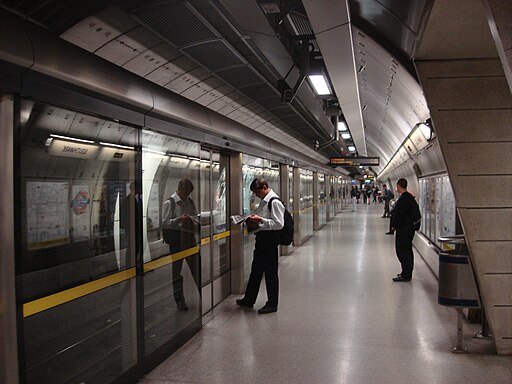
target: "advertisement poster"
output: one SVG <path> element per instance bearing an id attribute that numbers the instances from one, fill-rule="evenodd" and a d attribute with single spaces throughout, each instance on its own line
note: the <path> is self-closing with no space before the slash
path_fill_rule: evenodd
<path id="1" fill-rule="evenodd" d="M 450 181 L 448 177 L 443 177 L 443 195 L 442 199 L 443 203 L 442 210 L 442 218 L 443 216 L 441 234 L 443 236 L 448 236 L 455 235 L 456 231 L 456 207 L 455 200 L 453 192 Z"/>
<path id="2" fill-rule="evenodd" d="M 52 181 L 28 181 L 26 185 L 27 209 L 27 245 L 28 249 L 39 249 L 67 243 L 69 242 L 68 220 L 69 214 L 69 206 L 68 202 L 69 194 L 69 187 L 68 182 Z"/>

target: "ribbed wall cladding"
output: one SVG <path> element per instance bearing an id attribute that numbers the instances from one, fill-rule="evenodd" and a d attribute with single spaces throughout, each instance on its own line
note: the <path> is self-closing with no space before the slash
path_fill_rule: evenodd
<path id="1" fill-rule="evenodd" d="M 207 27 L 201 19 L 184 4 L 180 2 L 171 2 L 136 10 L 133 16 L 161 36 L 171 43 L 178 47 L 182 47 L 207 40 L 214 39 L 220 37 Z M 185 29 L 188 33 L 182 33 Z"/>
<path id="2" fill-rule="evenodd" d="M 228 67 L 239 65 L 243 65 L 244 63 L 226 44 L 223 40 L 216 40 L 214 41 L 210 41 L 185 48 L 184 51 L 203 65 L 212 71 L 216 71 Z"/>

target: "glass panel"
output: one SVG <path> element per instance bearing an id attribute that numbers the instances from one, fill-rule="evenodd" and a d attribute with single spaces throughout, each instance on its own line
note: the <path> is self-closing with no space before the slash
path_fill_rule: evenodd
<path id="1" fill-rule="evenodd" d="M 228 198 L 227 193 L 229 189 L 227 181 L 229 158 L 221 155 L 217 153 L 213 153 L 212 182 L 214 199 L 213 206 L 214 234 L 221 234 L 229 229 L 228 202 Z M 229 244 L 228 237 L 214 241 L 213 274 L 216 279 L 230 270 L 230 263 Z"/>
<path id="2" fill-rule="evenodd" d="M 300 169 L 300 213 L 301 217 L 300 222 L 300 231 L 302 239 L 309 237 L 313 234 L 313 173 L 310 171 Z"/>
<path id="3" fill-rule="evenodd" d="M 208 241 L 207 243 L 201 246 L 201 267 L 202 285 L 203 287 L 212 282 L 211 248 L 211 236 L 212 232 L 211 223 L 211 174 L 212 166 L 210 150 L 201 150 L 201 165 L 200 169 L 201 181 L 201 205 L 201 232 L 200 236 L 203 241 Z"/>
<path id="4" fill-rule="evenodd" d="M 422 215 L 422 226 L 420 230 L 430 241 L 440 247 L 443 245 L 438 241 L 438 236 L 450 236 L 456 234 L 456 207 L 452 188 L 448 176 L 443 176 L 424 179 L 420 180 L 420 207 Z"/>
<path id="5" fill-rule="evenodd" d="M 137 150 L 139 131 L 133 127 L 67 109 L 22 99 L 20 106 L 20 118 L 19 175 L 17 181 L 21 192 L 16 201 L 20 231 L 16 267 L 18 285 L 17 296 L 22 304 L 135 266 L 135 242 L 136 206 L 140 206 L 138 198 L 140 181 L 136 179 L 138 156 Z M 23 325 L 24 365 L 27 383 L 109 382 L 136 364 L 135 283 L 130 280 L 24 318 Z"/>
<path id="6" fill-rule="evenodd" d="M 25 346 L 26 382 L 38 384 L 83 383 L 110 383 L 136 363 L 137 359 L 136 331 L 135 320 L 136 307 L 134 297 L 136 280 L 132 279 L 26 318 L 24 322 Z"/>
<path id="7" fill-rule="evenodd" d="M 319 210 L 319 225 L 322 226 L 327 223 L 326 222 L 326 209 L 327 211 L 326 202 L 326 190 L 325 175 L 319 173 L 318 177 L 319 189 L 318 187 L 319 194 L 318 198 Z"/>
<path id="8" fill-rule="evenodd" d="M 145 130 L 142 135 L 143 155 L 142 163 L 143 173 L 143 200 L 147 209 L 144 213 L 144 271 L 145 353 L 149 354 L 198 319 L 201 315 L 200 284 L 200 264 L 198 243 L 200 232 L 200 204 L 200 148 L 199 144 Z"/>
<path id="9" fill-rule="evenodd" d="M 442 219 L 441 228 L 441 236 L 452 236 L 456 234 L 456 207 L 455 200 L 450 180 L 449 180 L 448 176 L 443 177 L 442 200 L 442 204 L 441 215 Z"/>

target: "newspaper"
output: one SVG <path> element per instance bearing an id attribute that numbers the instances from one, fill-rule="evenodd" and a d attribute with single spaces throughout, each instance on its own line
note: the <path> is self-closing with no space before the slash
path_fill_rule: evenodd
<path id="1" fill-rule="evenodd" d="M 246 220 L 248 219 L 250 215 L 246 214 L 247 215 L 234 215 L 230 217 L 231 220 L 233 224 L 244 224 L 245 228 L 246 229 L 248 233 L 253 233 L 258 231 L 261 229 L 259 223 L 250 220 Z"/>
<path id="2" fill-rule="evenodd" d="M 232 215 L 230 218 L 233 224 L 240 224 L 246 221 L 249 216 L 250 215 Z"/>

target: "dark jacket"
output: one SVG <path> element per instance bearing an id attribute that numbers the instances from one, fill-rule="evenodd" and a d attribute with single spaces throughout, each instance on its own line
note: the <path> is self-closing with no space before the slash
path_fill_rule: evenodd
<path id="1" fill-rule="evenodd" d="M 393 213 L 391 217 L 391 227 L 398 230 L 403 229 L 413 229 L 415 218 L 414 220 L 415 215 L 418 210 L 418 206 L 416 200 L 410 193 L 406 191 L 401 194 L 393 210 Z"/>

